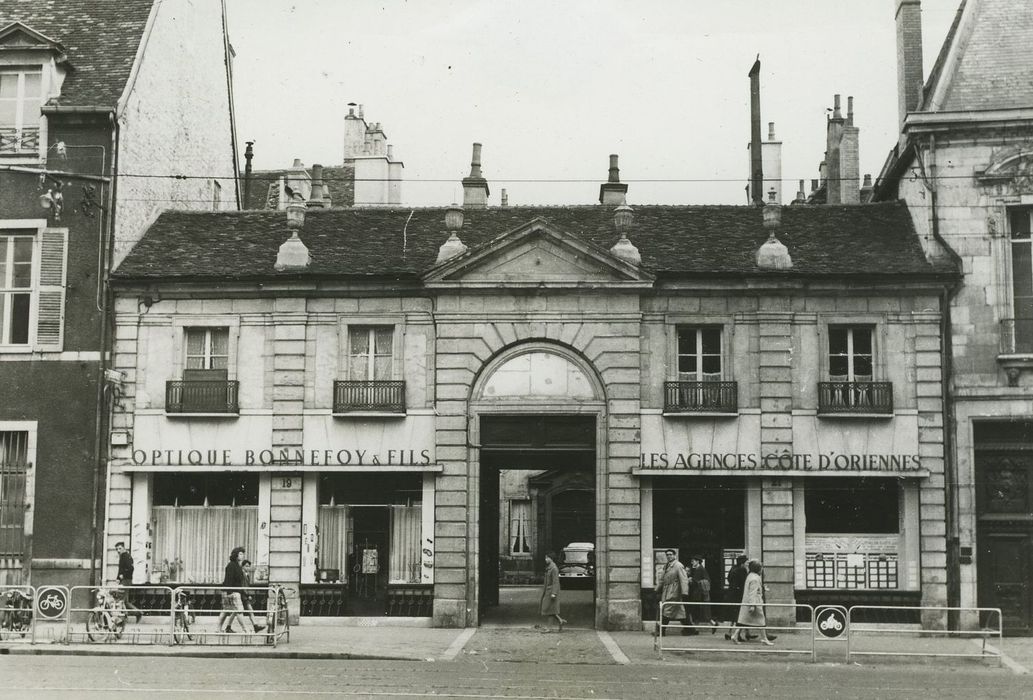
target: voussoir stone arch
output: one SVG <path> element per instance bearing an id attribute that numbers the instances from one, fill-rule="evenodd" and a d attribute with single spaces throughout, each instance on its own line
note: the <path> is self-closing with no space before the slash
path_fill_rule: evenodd
<path id="1" fill-rule="evenodd" d="M 483 365 L 471 388 L 470 401 L 476 403 L 487 401 L 515 401 L 542 400 L 552 402 L 602 402 L 605 398 L 604 385 L 592 363 L 575 349 L 547 338 L 536 338 L 518 342 L 502 348 Z"/>

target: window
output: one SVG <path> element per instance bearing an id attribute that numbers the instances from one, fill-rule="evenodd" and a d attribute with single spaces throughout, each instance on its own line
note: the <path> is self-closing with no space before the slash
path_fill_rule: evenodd
<path id="1" fill-rule="evenodd" d="M 33 282 L 33 254 L 35 246 L 35 235 L 0 234 L 0 345 L 25 345 L 29 344 L 30 312 Z"/>
<path id="2" fill-rule="evenodd" d="M 532 536 L 530 522 L 531 501 L 526 499 L 510 500 L 510 507 L 509 550 L 512 555 L 529 555 L 531 551 Z"/>
<path id="3" fill-rule="evenodd" d="M 722 379 L 721 329 L 709 327 L 684 327 L 678 329 L 678 379 L 682 381 L 716 381 Z"/>
<path id="4" fill-rule="evenodd" d="M 883 534 L 899 532 L 899 492 L 897 480 L 888 478 L 841 477 L 814 477 L 806 480 L 805 504 L 806 528 L 807 533 L 820 533 Z"/>
<path id="5" fill-rule="evenodd" d="M 1031 221 L 1033 217 L 1033 208 L 1016 208 L 1009 211 L 1011 240 L 1013 309 L 1011 340 L 1009 351 L 1019 353 L 1033 353 L 1033 249 L 1033 239 Z"/>
<path id="6" fill-rule="evenodd" d="M 677 381 L 664 383 L 664 413 L 720 413 L 737 414 L 738 389 L 735 381 L 723 381 L 722 332 L 721 327 L 679 327 L 677 333 Z"/>
<path id="7" fill-rule="evenodd" d="M 829 375 L 831 381 L 852 382 L 871 382 L 873 377 L 872 329 L 865 327 L 831 327 L 829 331 Z"/>
<path id="8" fill-rule="evenodd" d="M 20 155 L 35 154 L 39 153 L 40 125 L 40 111 L 42 96 L 42 73 L 40 67 L 34 68 L 6 68 L 0 71 L 0 155 Z"/>
<path id="9" fill-rule="evenodd" d="M 0 347 L 7 349 L 34 349 L 44 351 L 60 351 L 62 346 L 63 336 L 66 229 L 44 229 L 45 221 L 18 220 L 0 223 Z"/>
<path id="10" fill-rule="evenodd" d="M 186 342 L 186 370 L 222 371 L 224 379 L 228 366 L 228 340 L 229 336 L 228 328 L 187 328 L 185 332 Z"/>
<path id="11" fill-rule="evenodd" d="M 0 431 L 0 558 L 19 558 L 23 555 L 25 517 L 26 479 L 28 464 L 28 431 Z"/>
<path id="12" fill-rule="evenodd" d="M 239 382 L 228 380 L 229 354 L 229 329 L 225 327 L 189 327 L 184 329 L 185 347 L 185 360 L 182 381 L 169 381 L 166 385 L 166 410 L 170 413 L 193 413 L 236 414 L 238 410 L 237 395 Z"/>
<path id="13" fill-rule="evenodd" d="M 349 326 L 349 354 L 348 363 L 350 380 L 390 380 L 392 375 L 393 343 L 394 328 L 390 326 Z"/>

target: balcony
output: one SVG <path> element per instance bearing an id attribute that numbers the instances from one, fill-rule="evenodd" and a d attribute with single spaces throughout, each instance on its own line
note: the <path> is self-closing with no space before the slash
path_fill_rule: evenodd
<path id="1" fill-rule="evenodd" d="M 0 127 L 0 156 L 38 155 L 39 151 L 40 128 L 36 127 L 25 127 L 21 128 L 9 127 Z"/>
<path id="2" fill-rule="evenodd" d="M 336 380 L 334 384 L 333 414 L 378 413 L 405 414 L 405 403 L 405 382 L 400 380 L 373 380 L 369 381 L 347 380 Z"/>
<path id="3" fill-rule="evenodd" d="M 239 381 L 233 380 L 183 380 L 183 381 L 166 381 L 166 414 L 216 414 L 235 415 L 239 413 L 238 396 Z"/>
<path id="4" fill-rule="evenodd" d="M 818 382 L 818 415 L 893 415 L 893 397 L 892 382 L 860 382 L 839 381 L 835 382 Z"/>
<path id="5" fill-rule="evenodd" d="M 664 383 L 664 413 L 681 414 L 738 414 L 738 390 L 736 381 L 670 381 Z"/>

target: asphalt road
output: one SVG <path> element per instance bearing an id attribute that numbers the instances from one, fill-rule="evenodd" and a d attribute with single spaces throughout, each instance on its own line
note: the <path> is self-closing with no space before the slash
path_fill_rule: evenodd
<path id="1" fill-rule="evenodd" d="M 467 659 L 451 662 L 347 661 L 172 658 L 168 657 L 0 656 L 0 698 L 108 698 L 125 694 L 140 698 L 223 698 L 252 697 L 319 698 L 331 696 L 383 698 L 607 698 L 865 698 L 1009 698 L 1029 697 L 1030 679 L 994 667 L 955 669 L 948 665 L 877 668 L 780 663 L 695 663 L 628 666 L 587 664 L 509 663 Z"/>

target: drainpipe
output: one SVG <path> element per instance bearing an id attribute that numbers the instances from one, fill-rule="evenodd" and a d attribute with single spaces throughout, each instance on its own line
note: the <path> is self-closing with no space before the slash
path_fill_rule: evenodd
<path id="1" fill-rule="evenodd" d="M 94 449 L 94 470 L 92 492 L 90 585 L 99 584 L 97 562 L 100 552 L 99 543 L 101 532 L 99 525 L 101 514 L 101 473 L 107 469 L 106 430 L 108 423 L 108 411 L 105 387 L 105 375 L 108 365 L 109 326 L 113 317 L 109 292 L 109 268 L 113 255 L 114 246 L 115 196 L 117 165 L 118 121 L 115 112 L 111 112 L 108 117 L 111 124 L 110 175 L 107 194 L 106 219 L 99 245 L 102 263 L 97 282 L 101 301 L 100 356 L 97 386 Z M 107 499 L 105 496 L 103 512 L 107 516 Z"/>

